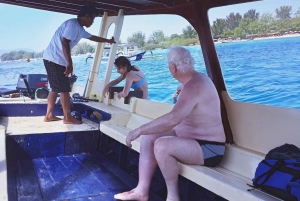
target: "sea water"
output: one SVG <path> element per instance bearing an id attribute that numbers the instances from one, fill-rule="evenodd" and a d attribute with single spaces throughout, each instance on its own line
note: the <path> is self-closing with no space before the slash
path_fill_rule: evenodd
<path id="1" fill-rule="evenodd" d="M 215 44 L 227 89 L 231 98 L 237 101 L 291 108 L 300 108 L 300 37 L 293 37 L 289 38 L 283 38 L 263 40 L 256 40 L 241 42 Z M 141 61 L 133 61 L 132 64 L 138 66 L 145 74 L 148 80 L 149 94 L 152 100 L 169 103 L 173 103 L 172 96 L 177 87 L 180 83 L 173 78 L 168 70 L 167 60 L 166 56 L 168 49 L 152 51 L 153 55 L 158 57 L 141 59 Z M 46 73 L 42 59 L 38 60 L 32 60 L 28 63 L 24 61 L 0 62 L 0 87 L 15 89 L 19 74 L 42 73 Z M 77 56 L 72 58 L 75 65 L 75 73 L 78 77 L 77 84 L 85 85 L 89 74 L 92 63 L 92 59 L 86 60 L 86 56 Z M 197 71 L 207 74 L 200 46 L 189 46 L 185 48 L 190 50 L 195 60 L 195 67 Z M 100 66 L 99 79 L 102 80 L 106 67 L 105 63 Z M 114 67 L 111 80 L 117 78 L 119 75 Z M 144 56 L 151 56 L 151 52 L 147 52 Z M 120 85 L 124 85 L 123 81 Z"/>

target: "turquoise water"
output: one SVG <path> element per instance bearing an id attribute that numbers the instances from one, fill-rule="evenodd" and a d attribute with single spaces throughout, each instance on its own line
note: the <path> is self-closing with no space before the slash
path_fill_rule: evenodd
<path id="1" fill-rule="evenodd" d="M 293 108 L 300 108 L 300 37 L 295 37 L 291 38 L 286 38 L 263 40 L 230 43 L 220 44 L 216 44 L 216 47 L 227 89 L 230 95 L 233 99 L 238 101 Z M 154 50 L 153 55 L 162 55 L 162 57 L 142 59 L 131 63 L 140 67 L 148 78 L 149 92 L 151 99 L 163 102 L 172 103 L 172 95 L 179 83 L 172 77 L 168 71 L 166 56 L 167 50 Z M 25 61 L 15 62 L 0 63 L 0 87 L 15 88 L 19 74 L 36 73 L 45 73 L 45 71 L 42 60 L 33 60 L 27 64 Z M 91 58 L 85 63 L 86 56 L 72 57 L 75 64 L 75 73 L 78 77 L 77 83 L 79 83 L 85 86 L 92 62 Z M 188 48 L 194 57 L 196 62 L 195 69 L 206 74 L 202 53 L 199 46 L 189 46 Z M 102 80 L 106 65 L 101 63 L 99 76 Z M 113 70 L 112 79 L 118 77 L 116 70 Z M 144 56 L 151 56 L 148 52 Z"/>

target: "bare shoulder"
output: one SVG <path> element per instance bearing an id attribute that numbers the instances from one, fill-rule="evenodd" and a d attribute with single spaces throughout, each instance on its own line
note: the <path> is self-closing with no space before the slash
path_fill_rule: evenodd
<path id="1" fill-rule="evenodd" d="M 196 73 L 195 73 L 189 81 L 189 82 L 186 83 L 186 87 L 184 88 L 196 88 L 198 89 L 208 87 L 206 86 L 212 84 L 212 82 L 210 78 L 206 75 L 202 73 L 198 73 L 200 72 Z"/>
<path id="2" fill-rule="evenodd" d="M 196 73 L 198 74 L 194 74 L 192 78 L 184 85 L 183 90 L 184 91 L 186 92 L 187 96 L 191 96 L 197 98 L 201 97 L 201 101 L 202 100 L 206 98 L 211 98 L 217 94 L 216 91 L 216 89 L 211 79 L 206 75 L 202 73 Z"/>

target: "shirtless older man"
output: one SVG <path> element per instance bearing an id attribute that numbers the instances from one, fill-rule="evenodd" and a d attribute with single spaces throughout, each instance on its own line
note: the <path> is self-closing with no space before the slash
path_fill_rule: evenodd
<path id="1" fill-rule="evenodd" d="M 139 181 L 137 187 L 130 191 L 114 195 L 115 199 L 124 200 L 137 200 L 144 201 L 148 200 L 149 189 L 153 175 L 158 164 L 166 182 L 168 192 L 167 197 L 167 201 L 176 201 L 180 200 L 179 196 L 178 181 L 178 175 L 179 171 L 178 162 L 185 164 L 210 166 L 211 167 L 216 166 L 220 163 L 225 151 L 225 135 L 222 123 L 220 111 L 220 103 L 217 91 L 210 78 L 194 70 L 194 60 L 189 51 L 181 47 L 175 47 L 170 49 L 168 56 L 168 60 L 169 70 L 173 77 L 179 81 L 183 85 L 179 98 L 172 111 L 130 132 L 127 137 L 126 142 L 129 147 L 131 147 L 131 142 L 142 135 L 139 165 Z"/>

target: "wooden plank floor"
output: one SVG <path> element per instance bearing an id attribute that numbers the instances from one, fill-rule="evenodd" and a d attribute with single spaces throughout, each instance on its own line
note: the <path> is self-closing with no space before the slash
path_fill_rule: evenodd
<path id="1" fill-rule="evenodd" d="M 82 119 L 83 123 L 78 125 L 70 124 L 63 124 L 63 120 L 57 121 L 47 122 L 43 122 L 44 116 L 29 117 L 1 117 L 0 115 L 0 125 L 2 125 L 6 127 L 6 134 L 9 135 L 20 135 L 42 133 L 53 133 L 62 132 L 81 131 L 98 130 L 99 128 L 99 124 L 93 122 L 85 118 Z"/>

